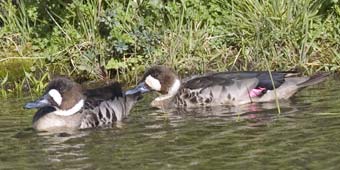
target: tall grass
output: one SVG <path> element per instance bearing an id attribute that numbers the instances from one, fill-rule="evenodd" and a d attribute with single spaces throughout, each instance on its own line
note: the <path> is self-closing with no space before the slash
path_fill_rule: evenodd
<path id="1" fill-rule="evenodd" d="M 1 30 L 0 35 L 2 36 L 7 33 L 10 33 L 7 35 L 20 34 L 20 38 L 24 41 L 23 43 L 27 42 L 25 41 L 29 39 L 30 39 L 30 35 L 32 34 L 34 23 L 35 25 L 35 18 L 34 14 L 29 13 L 26 9 L 25 3 L 21 2 L 23 1 L 18 1 L 17 5 L 13 4 L 12 1 L 8 0 L 0 3 L 0 8 L 2 9 L 2 13 L 0 16 L 3 26 Z M 34 22 L 29 22 L 32 21 Z"/>
<path id="2" fill-rule="evenodd" d="M 32 92 L 39 91 L 44 85 L 36 82 L 46 83 L 49 78 L 46 74 L 64 74 L 74 77 L 79 81 L 116 79 L 131 84 L 135 83 L 148 66 L 158 64 L 163 64 L 174 67 L 181 75 L 226 70 L 286 70 L 297 69 L 307 74 L 311 74 L 317 71 L 338 71 L 340 67 L 340 36 L 340 6 L 338 1 L 312 0 L 265 1 L 255 0 L 234 0 L 222 1 L 218 0 L 204 1 L 199 0 L 175 1 L 115 1 L 103 0 L 45 1 L 33 2 L 20 0 L 13 2 L 9 0 L 0 3 L 0 21 L 1 26 L 0 35 L 0 80 L 4 91 L 29 88 Z"/>
<path id="3" fill-rule="evenodd" d="M 324 16 L 318 14 L 320 8 L 322 4 L 321 1 L 304 0 L 304 1 L 293 0 L 285 1 L 256 1 L 244 0 L 242 1 L 231 1 L 227 8 L 230 12 L 225 19 L 228 20 L 228 32 L 233 33 L 231 40 L 237 43 L 242 55 L 241 61 L 243 69 L 252 69 L 265 68 L 265 62 L 261 62 L 265 58 L 269 60 L 271 69 L 288 69 L 297 67 L 305 67 L 304 69 L 309 71 L 308 64 L 315 62 L 315 58 L 316 53 L 323 54 L 323 50 L 329 50 L 320 48 L 323 43 L 319 40 L 323 38 L 324 30 Z"/>

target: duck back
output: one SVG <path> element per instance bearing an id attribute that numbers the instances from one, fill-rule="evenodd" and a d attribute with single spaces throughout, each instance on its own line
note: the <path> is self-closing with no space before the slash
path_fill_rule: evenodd
<path id="1" fill-rule="evenodd" d="M 104 87 L 93 89 L 88 90 L 84 93 L 87 97 L 86 103 L 84 109 L 84 114 L 85 116 L 82 121 L 80 127 L 81 129 L 88 128 L 111 125 L 113 123 L 117 121 L 121 121 L 128 116 L 128 114 L 135 103 L 139 100 L 140 94 L 137 94 L 125 96 L 121 87 L 119 83 L 115 83 Z"/>
<path id="2" fill-rule="evenodd" d="M 238 105 L 251 102 L 251 99 L 249 96 L 249 91 L 254 88 L 258 85 L 258 79 L 254 78 L 245 78 L 241 80 L 233 79 L 223 79 L 220 77 L 209 77 L 208 82 L 205 76 L 204 78 L 206 80 L 201 81 L 197 80 L 193 81 L 189 81 L 185 84 L 176 97 L 175 102 L 180 107 L 194 107 L 201 106 L 224 105 Z M 207 82 L 199 86 L 196 84 L 191 85 L 191 83 L 196 82 L 202 83 Z"/>

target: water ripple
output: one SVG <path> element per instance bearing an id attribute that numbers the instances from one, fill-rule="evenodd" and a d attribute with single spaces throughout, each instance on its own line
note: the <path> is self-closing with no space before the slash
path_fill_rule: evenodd
<path id="1" fill-rule="evenodd" d="M 30 98 L 20 100 L 12 99 L 0 102 L 0 107 L 3 108 L 0 112 L 0 169 L 158 169 L 276 169 L 339 169 L 340 141 L 340 111 L 339 80 L 331 80 L 325 83 L 305 89 L 291 100 L 280 103 L 282 113 L 278 114 L 275 103 L 251 104 L 238 107 L 216 107 L 165 111 L 152 109 L 147 106 L 151 99 L 147 97 L 133 110 L 130 116 L 125 122 L 117 124 L 111 128 L 80 131 L 67 134 L 52 134 L 35 132 L 30 128 L 33 112 L 14 107 L 12 103 L 22 104 Z"/>

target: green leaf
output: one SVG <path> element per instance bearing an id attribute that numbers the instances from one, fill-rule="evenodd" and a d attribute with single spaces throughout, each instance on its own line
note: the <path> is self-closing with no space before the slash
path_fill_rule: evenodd
<path id="1" fill-rule="evenodd" d="M 2 86 L 4 86 L 8 79 L 8 73 L 7 71 L 6 75 L 2 80 L 0 84 Z"/>
<path id="2" fill-rule="evenodd" d="M 105 66 L 106 69 L 113 69 L 126 68 L 127 66 L 127 64 L 125 62 L 119 61 L 116 59 L 112 58 L 112 60 L 111 58 Z"/>

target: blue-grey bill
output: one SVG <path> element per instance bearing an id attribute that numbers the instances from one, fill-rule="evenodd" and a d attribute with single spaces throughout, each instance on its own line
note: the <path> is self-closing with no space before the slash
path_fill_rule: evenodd
<path id="1" fill-rule="evenodd" d="M 146 86 L 144 82 L 139 84 L 134 88 L 129 90 L 128 89 L 125 93 L 125 95 L 132 95 L 138 93 L 145 93 L 150 91 L 148 87 Z"/>
<path id="2" fill-rule="evenodd" d="M 50 106 L 50 104 L 47 99 L 43 98 L 42 98 L 40 99 L 39 99 L 35 101 L 26 103 L 27 104 L 23 107 L 26 109 L 40 108 L 48 106 Z"/>

